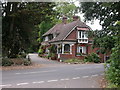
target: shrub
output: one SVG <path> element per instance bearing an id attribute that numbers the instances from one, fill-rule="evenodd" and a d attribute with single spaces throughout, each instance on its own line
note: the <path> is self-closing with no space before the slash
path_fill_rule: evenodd
<path id="1" fill-rule="evenodd" d="M 110 59 L 111 63 L 110 61 L 110 68 L 109 66 L 108 71 L 106 71 L 108 81 L 116 86 L 120 86 L 120 43 L 119 45 L 120 41 L 118 44 L 116 44 L 115 48 L 112 49 L 112 53 Z"/>
<path id="2" fill-rule="evenodd" d="M 17 55 L 17 58 L 26 58 L 26 53 L 19 53 L 21 54 Z"/>
<path id="3" fill-rule="evenodd" d="M 26 67 L 27 66 L 31 65 L 31 60 L 26 59 L 25 58 L 23 63 Z"/>
<path id="4" fill-rule="evenodd" d="M 43 49 L 39 49 L 38 52 L 39 54 L 43 54 Z"/>
<path id="5" fill-rule="evenodd" d="M 96 53 L 93 53 L 85 57 L 84 61 L 87 62 L 92 62 L 96 63 L 100 62 L 100 58 L 99 57 Z"/>
<path id="6" fill-rule="evenodd" d="M 10 66 L 14 64 L 11 60 L 7 58 L 3 58 L 2 61 L 2 66 Z"/>
<path id="7" fill-rule="evenodd" d="M 52 52 L 51 57 L 55 57 L 55 54 L 53 53 Z"/>

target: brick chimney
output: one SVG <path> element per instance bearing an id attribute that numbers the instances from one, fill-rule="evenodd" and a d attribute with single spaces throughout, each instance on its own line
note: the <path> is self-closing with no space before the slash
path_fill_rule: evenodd
<path id="1" fill-rule="evenodd" d="M 65 16 L 63 16 L 62 21 L 62 23 L 66 24 L 67 22 L 67 17 Z"/>
<path id="2" fill-rule="evenodd" d="M 81 20 L 79 18 L 79 16 L 73 16 L 73 21 Z"/>

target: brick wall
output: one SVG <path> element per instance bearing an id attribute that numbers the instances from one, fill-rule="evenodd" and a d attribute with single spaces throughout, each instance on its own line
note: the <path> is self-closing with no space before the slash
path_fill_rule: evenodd
<path id="1" fill-rule="evenodd" d="M 76 39 L 76 30 L 73 30 L 70 34 L 65 40 L 71 40 Z"/>

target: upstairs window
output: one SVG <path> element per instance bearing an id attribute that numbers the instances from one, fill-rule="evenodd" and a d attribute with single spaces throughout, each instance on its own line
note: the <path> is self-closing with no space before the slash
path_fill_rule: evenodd
<path id="1" fill-rule="evenodd" d="M 46 36 L 45 39 L 45 41 L 48 41 L 48 36 Z"/>
<path id="2" fill-rule="evenodd" d="M 85 31 L 78 31 L 78 39 L 88 39 L 88 33 Z"/>
<path id="3" fill-rule="evenodd" d="M 83 30 L 79 31 L 78 32 L 78 43 L 88 43 L 88 32 L 86 31 L 81 31 Z"/>

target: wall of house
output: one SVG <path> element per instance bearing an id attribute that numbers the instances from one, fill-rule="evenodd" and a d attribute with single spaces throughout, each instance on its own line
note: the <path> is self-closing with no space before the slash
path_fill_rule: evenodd
<path id="1" fill-rule="evenodd" d="M 60 57 L 61 60 L 65 60 L 73 58 L 77 58 L 83 60 L 85 56 L 77 56 L 76 54 L 77 48 L 77 44 L 76 44 L 72 46 L 72 54 L 61 54 Z"/>
<path id="2" fill-rule="evenodd" d="M 65 60 L 73 58 L 75 58 L 79 59 L 84 60 L 85 56 L 79 56 L 75 55 L 77 54 L 77 44 L 73 45 L 72 48 L 72 54 L 61 54 L 60 57 L 61 60 Z M 80 46 L 86 46 L 87 48 L 87 55 L 93 53 L 93 52 L 96 53 L 96 49 L 97 50 L 100 48 L 96 48 L 92 49 L 92 44 L 87 44 L 89 45 L 83 44 L 78 44 Z M 100 56 L 101 62 L 104 62 L 104 55 L 100 53 L 98 55 Z M 108 55 L 109 55 L 109 54 L 108 53 Z"/>
<path id="3" fill-rule="evenodd" d="M 76 39 L 76 30 L 73 30 L 68 36 L 65 40 L 71 40 Z"/>

